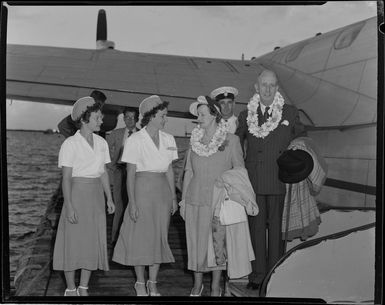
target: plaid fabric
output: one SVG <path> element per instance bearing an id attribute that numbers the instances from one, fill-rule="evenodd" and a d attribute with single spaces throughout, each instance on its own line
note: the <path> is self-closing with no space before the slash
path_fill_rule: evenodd
<path id="1" fill-rule="evenodd" d="M 286 183 L 286 192 L 285 201 L 282 219 L 282 239 L 285 239 L 287 223 L 286 225 L 289 201 L 290 199 L 290 207 L 288 227 L 288 234 L 287 239 L 290 240 L 297 238 L 301 238 L 301 240 L 305 240 L 318 232 L 318 227 L 321 222 L 320 214 L 315 200 L 313 196 L 317 195 L 320 191 L 322 186 L 326 180 L 327 166 L 324 160 L 318 151 L 312 139 L 305 137 L 301 137 L 293 140 L 287 149 L 297 148 L 306 151 L 312 156 L 314 164 L 313 171 L 309 174 L 308 178 L 298 183 L 291 185 L 291 198 L 289 199 L 290 186 Z"/>
<path id="2" fill-rule="evenodd" d="M 213 244 L 216 263 L 217 265 L 221 265 L 225 264 L 227 260 L 226 241 L 226 227 L 220 223 L 219 217 L 214 216 L 212 222 L 212 228 Z"/>

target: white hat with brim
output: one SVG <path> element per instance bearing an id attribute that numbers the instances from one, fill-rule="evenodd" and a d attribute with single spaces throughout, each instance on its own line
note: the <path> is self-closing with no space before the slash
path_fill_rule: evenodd
<path id="1" fill-rule="evenodd" d="M 87 97 L 83 97 L 77 100 L 74 104 L 72 110 L 71 117 L 73 121 L 77 121 L 87 109 L 89 107 L 93 106 L 96 102 L 92 97 L 88 96 Z"/>
<path id="2" fill-rule="evenodd" d="M 225 98 L 226 98 L 229 96 L 234 97 L 234 98 L 238 95 L 238 91 L 236 88 L 229 86 L 224 86 L 214 90 L 210 93 L 210 97 L 215 100 L 219 100 Z M 219 99 L 218 98 L 219 96 Z"/>
<path id="3" fill-rule="evenodd" d="M 199 105 L 208 105 L 209 103 L 206 98 L 205 96 L 199 96 L 197 99 L 197 101 L 192 103 L 189 107 L 189 112 L 193 115 L 197 117 L 198 117 L 197 109 Z M 213 105 L 217 110 L 220 114 L 220 109 L 217 105 L 213 104 Z"/>

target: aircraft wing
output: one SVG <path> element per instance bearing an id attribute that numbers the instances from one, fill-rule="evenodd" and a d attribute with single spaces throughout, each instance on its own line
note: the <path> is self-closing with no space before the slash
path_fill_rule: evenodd
<path id="1" fill-rule="evenodd" d="M 238 87 L 240 94 L 237 100 L 239 108 L 243 109 L 253 94 L 257 71 L 261 69 L 259 64 L 248 61 L 189 57 L 128 52 L 124 52 L 112 49 L 92 50 L 38 46 L 16 45 L 8 44 L 7 49 L 7 97 L 16 99 L 65 104 L 72 105 L 75 100 L 90 93 L 94 89 L 100 89 L 107 95 L 107 104 L 109 109 L 121 110 L 122 106 L 132 106 L 137 107 L 142 100 L 150 95 L 155 94 L 170 102 L 169 109 L 170 116 L 190 117 L 188 111 L 190 103 L 196 100 L 197 96 L 207 94 L 217 87 L 226 85 Z"/>
<path id="2" fill-rule="evenodd" d="M 87 95 L 94 89 L 101 89 L 108 97 L 105 111 L 115 114 L 121 111 L 124 106 L 138 106 L 141 100 L 150 95 L 155 94 L 170 102 L 168 115 L 180 117 L 191 117 L 188 111 L 188 106 L 197 96 L 207 94 L 218 86 L 235 86 L 239 91 L 235 112 L 237 113 L 246 108 L 246 104 L 255 92 L 256 75 L 265 67 L 272 67 L 277 73 L 281 92 L 289 103 L 295 104 L 302 114 L 302 121 L 307 125 L 315 127 L 327 127 L 375 124 L 377 112 L 377 16 L 345 27 L 289 45 L 250 61 L 205 58 L 126 52 L 110 49 L 85 50 L 81 49 L 7 44 L 7 98 L 66 104 L 71 105 L 78 98 Z"/>

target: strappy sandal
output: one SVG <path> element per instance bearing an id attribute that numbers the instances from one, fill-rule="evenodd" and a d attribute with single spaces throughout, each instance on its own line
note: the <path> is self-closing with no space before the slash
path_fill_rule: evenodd
<path id="1" fill-rule="evenodd" d="M 77 289 L 78 288 L 71 289 L 67 289 L 69 288 L 65 289 L 64 296 L 74 296 L 72 295 L 68 295 L 69 292 L 75 292 L 76 290 L 77 295 L 76 293 L 77 297 L 79 295 Z"/>
<path id="2" fill-rule="evenodd" d="M 148 280 L 146 284 L 146 286 L 150 296 L 160 296 L 162 295 L 158 292 L 155 292 L 151 291 L 150 286 L 149 288 L 149 283 L 156 284 L 157 282 L 158 281 L 154 281 Z"/>
<path id="3" fill-rule="evenodd" d="M 190 296 L 195 297 L 200 297 L 203 291 L 204 285 L 202 284 L 199 294 L 193 294 L 193 289 L 195 288 L 192 288 L 190 295 Z"/>
<path id="4" fill-rule="evenodd" d="M 77 291 L 77 295 L 80 296 L 79 289 L 89 290 L 88 289 L 88 287 L 80 286 L 78 286 Z"/>
<path id="5" fill-rule="evenodd" d="M 219 288 L 219 295 L 217 295 L 217 297 L 221 297 L 222 295 L 222 290 L 223 289 Z M 212 294 L 211 296 L 213 296 Z"/>
<path id="6" fill-rule="evenodd" d="M 146 286 L 144 282 L 135 282 L 134 286 L 135 292 L 136 290 L 136 295 L 139 296 L 148 296 L 148 291 Z M 146 291 L 146 293 L 144 294 L 139 294 L 137 289 L 137 285 L 145 285 Z"/>

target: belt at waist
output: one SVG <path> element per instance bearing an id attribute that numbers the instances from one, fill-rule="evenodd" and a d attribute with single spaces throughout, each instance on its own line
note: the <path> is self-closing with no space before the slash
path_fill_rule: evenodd
<path id="1" fill-rule="evenodd" d="M 136 172 L 136 176 L 138 177 L 143 176 L 163 176 L 167 173 L 165 172 L 157 172 L 143 171 L 139 171 L 141 172 Z"/>
<path id="2" fill-rule="evenodd" d="M 72 182 L 79 183 L 91 183 L 96 184 L 101 183 L 101 181 L 100 177 L 93 178 L 83 177 L 72 177 Z"/>

